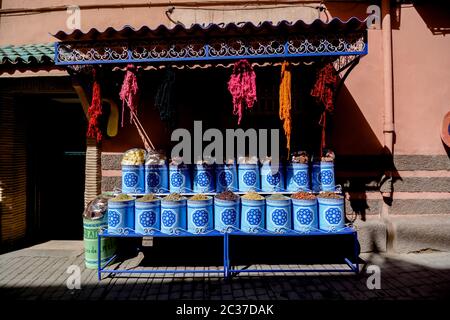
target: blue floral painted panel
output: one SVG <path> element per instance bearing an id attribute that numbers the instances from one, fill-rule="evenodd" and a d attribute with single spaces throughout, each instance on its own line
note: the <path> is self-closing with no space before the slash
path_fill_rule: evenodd
<path id="1" fill-rule="evenodd" d="M 108 213 L 108 225 L 114 228 L 118 226 L 119 225 L 121 221 L 121 217 L 120 213 L 114 210 L 109 210 Z"/>
<path id="2" fill-rule="evenodd" d="M 138 176 L 136 173 L 130 172 L 126 172 L 124 176 L 124 180 L 125 186 L 130 188 L 136 186 L 138 182 Z"/>
<path id="3" fill-rule="evenodd" d="M 154 211 L 150 210 L 148 211 L 143 211 L 140 216 L 139 219 L 140 224 L 145 228 L 149 228 L 153 226 L 155 224 L 156 220 L 156 214 Z"/>
<path id="4" fill-rule="evenodd" d="M 184 178 L 182 174 L 177 172 L 171 174 L 171 185 L 175 187 L 181 187 L 183 184 Z"/>
<path id="5" fill-rule="evenodd" d="M 147 185 L 152 188 L 157 187 L 160 185 L 160 181 L 161 181 L 159 174 L 154 172 L 149 172 L 147 176 Z"/>
<path id="6" fill-rule="evenodd" d="M 193 221 L 196 227 L 202 227 L 207 226 L 209 218 L 207 217 L 209 216 L 207 211 L 205 210 L 196 210 L 193 214 Z"/>
<path id="7" fill-rule="evenodd" d="M 234 225 L 236 222 L 236 218 L 237 214 L 235 209 L 226 209 L 222 211 L 221 218 L 222 222 L 226 225 Z"/>
<path id="8" fill-rule="evenodd" d="M 276 225 L 281 226 L 286 224 L 288 219 L 288 214 L 286 210 L 280 209 L 274 209 L 272 213 L 272 220 Z"/>
<path id="9" fill-rule="evenodd" d="M 251 209 L 247 211 L 247 220 L 250 225 L 259 225 L 261 222 L 262 218 L 262 214 L 261 210 L 257 209 Z"/>
<path id="10" fill-rule="evenodd" d="M 175 224 L 176 220 L 176 216 L 174 212 L 170 210 L 163 210 L 161 219 L 164 226 L 167 227 L 171 227 Z"/>
<path id="11" fill-rule="evenodd" d="M 243 180 L 246 185 L 252 186 L 256 184 L 256 181 L 257 177 L 255 172 L 253 171 L 246 171 L 243 176 Z"/>
<path id="12" fill-rule="evenodd" d="M 296 214 L 297 220 L 303 225 L 309 225 L 312 223 L 313 219 L 313 212 L 311 209 L 305 208 L 301 208 L 303 209 L 299 209 Z"/>
<path id="13" fill-rule="evenodd" d="M 330 208 L 325 211 L 325 218 L 329 224 L 339 224 L 342 218 L 342 214 L 340 209 L 336 208 Z"/>

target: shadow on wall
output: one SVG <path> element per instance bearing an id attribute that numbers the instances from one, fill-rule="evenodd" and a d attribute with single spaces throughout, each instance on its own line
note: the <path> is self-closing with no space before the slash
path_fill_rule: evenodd
<path id="1" fill-rule="evenodd" d="M 444 35 L 450 34 L 450 3 L 447 1 L 443 1 L 439 2 L 435 1 L 418 1 L 413 5 L 416 10 L 432 33 L 434 35 Z M 401 16 L 401 9 L 399 9 L 400 13 L 399 15 Z"/>
<path id="2" fill-rule="evenodd" d="M 350 92 L 344 83 L 337 98 L 336 106 L 336 110 L 331 119 L 328 134 L 330 148 L 339 155 L 336 160 L 337 183 L 342 185 L 344 191 L 349 193 L 349 197 L 350 205 L 353 211 L 352 213 L 347 213 L 347 219 L 354 222 L 359 216 L 361 220 L 365 221 L 367 212 L 370 208 L 367 201 L 366 191 L 377 191 L 382 190 L 387 186 L 386 181 L 385 173 L 390 171 L 395 178 L 399 176 L 394 164 L 392 155 L 381 143 Z M 384 199 L 389 204 L 390 200 Z"/>

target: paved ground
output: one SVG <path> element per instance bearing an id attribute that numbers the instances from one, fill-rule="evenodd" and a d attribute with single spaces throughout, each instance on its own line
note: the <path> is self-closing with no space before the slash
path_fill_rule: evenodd
<path id="1" fill-rule="evenodd" d="M 46 300 L 96 299 L 143 300 L 190 299 L 209 299 L 213 300 L 239 299 L 264 300 L 271 299 L 310 300 L 320 300 L 324 299 L 339 300 L 443 299 L 450 297 L 450 252 L 425 252 L 397 255 L 375 254 L 364 254 L 360 257 L 369 265 L 378 265 L 381 271 L 381 289 L 369 290 L 366 284 L 369 275 L 365 269 L 359 277 L 350 274 L 328 273 L 322 274 L 310 273 L 296 274 L 270 273 L 263 276 L 242 274 L 228 282 L 216 277 L 193 274 L 183 274 L 175 277 L 171 275 L 139 275 L 135 277 L 107 277 L 98 283 L 96 271 L 84 268 L 82 241 L 52 241 L 44 244 L 6 254 L 0 256 L 0 295 L 9 299 Z M 79 265 L 81 270 L 81 289 L 68 289 L 66 284 L 69 274 L 65 272 L 70 265 Z M 126 260 L 121 267 L 135 267 L 143 257 L 140 255 L 133 259 Z M 258 266 L 266 268 L 271 266 Z"/>

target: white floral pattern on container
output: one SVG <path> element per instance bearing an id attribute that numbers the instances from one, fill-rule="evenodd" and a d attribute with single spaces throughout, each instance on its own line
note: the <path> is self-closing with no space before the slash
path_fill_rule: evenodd
<path id="1" fill-rule="evenodd" d="M 293 176 L 293 179 L 296 184 L 300 186 L 304 186 L 308 184 L 307 183 L 308 177 L 306 172 L 302 171 L 298 172 Z"/>
<path id="2" fill-rule="evenodd" d="M 201 172 L 197 174 L 196 179 L 196 184 L 200 186 L 201 187 L 205 187 L 209 186 L 211 179 L 210 174 L 206 172 Z"/>
<path id="3" fill-rule="evenodd" d="M 114 210 L 109 210 L 108 213 L 108 224 L 109 226 L 114 228 L 118 226 L 119 225 L 121 221 L 121 217 L 120 213 Z"/>
<path id="4" fill-rule="evenodd" d="M 338 208 L 330 208 L 326 210 L 325 211 L 325 218 L 329 224 L 339 224 L 342 218 L 342 213 L 340 209 Z"/>
<path id="5" fill-rule="evenodd" d="M 160 179 L 161 181 L 159 174 L 155 172 L 149 172 L 147 176 L 147 185 L 152 188 L 158 187 L 160 184 Z"/>
<path id="6" fill-rule="evenodd" d="M 250 225 L 258 225 L 261 223 L 262 219 L 262 214 L 261 210 L 257 209 L 251 209 L 247 211 L 247 220 Z"/>
<path id="7" fill-rule="evenodd" d="M 165 228 L 166 227 L 171 227 L 175 224 L 176 220 L 176 214 L 171 210 L 163 210 L 161 220 Z"/>
<path id="8" fill-rule="evenodd" d="M 139 221 L 143 228 L 148 228 L 153 227 L 156 221 L 156 214 L 154 211 L 150 210 L 148 211 L 144 211 L 140 214 L 139 219 Z"/>
<path id="9" fill-rule="evenodd" d="M 313 211 L 310 209 L 306 208 L 302 208 L 297 211 L 296 216 L 298 222 L 303 225 L 310 225 L 313 221 Z"/>
<path id="10" fill-rule="evenodd" d="M 183 185 L 184 181 L 184 177 L 181 173 L 177 172 L 171 174 L 170 178 L 172 186 L 177 187 L 181 187 Z"/>
<path id="11" fill-rule="evenodd" d="M 203 227 L 207 226 L 208 222 L 208 212 L 205 210 L 197 210 L 195 211 L 194 211 L 192 220 L 193 220 L 195 226 L 198 227 Z"/>
<path id="12" fill-rule="evenodd" d="M 279 184 L 281 180 L 281 176 L 279 172 L 272 174 L 269 173 L 266 178 L 267 181 L 270 185 L 275 186 Z"/>
<path id="13" fill-rule="evenodd" d="M 286 224 L 288 220 L 288 214 L 286 210 L 282 209 L 276 209 L 272 211 L 272 221 L 276 224 L 274 225 L 282 226 Z"/>
<path id="14" fill-rule="evenodd" d="M 236 218 L 237 214 L 235 209 L 226 209 L 222 211 L 221 215 L 221 219 L 224 224 L 229 226 L 234 225 L 235 225 L 236 221 Z"/>
<path id="15" fill-rule="evenodd" d="M 319 173 L 319 177 L 318 177 L 320 182 L 325 185 L 331 185 L 333 182 L 333 174 L 332 170 L 323 170 Z"/>
<path id="16" fill-rule="evenodd" d="M 246 185 L 251 186 L 255 185 L 256 183 L 256 179 L 257 177 L 255 172 L 253 171 L 248 171 L 244 173 L 243 177 L 243 181 Z"/>
<path id="17" fill-rule="evenodd" d="M 233 180 L 233 176 L 231 172 L 227 171 L 221 171 L 219 175 L 219 184 L 222 186 L 226 187 L 231 185 Z"/>
<path id="18" fill-rule="evenodd" d="M 138 176 L 136 173 L 132 172 L 126 172 L 124 176 L 124 182 L 126 187 L 131 187 L 129 188 L 136 186 L 138 182 Z"/>

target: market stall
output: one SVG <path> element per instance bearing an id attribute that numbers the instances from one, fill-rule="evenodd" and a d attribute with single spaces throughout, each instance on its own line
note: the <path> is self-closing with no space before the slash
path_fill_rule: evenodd
<path id="1" fill-rule="evenodd" d="M 122 104 L 121 122 L 115 112 L 109 113 L 109 122 L 116 121 L 120 130 L 127 122 L 137 130 L 141 142 L 139 146 L 124 153 L 121 163 L 121 190 L 108 200 L 107 224 L 98 234 L 98 274 L 105 273 L 148 273 L 161 271 L 143 270 L 139 271 L 108 269 L 108 265 L 116 256 L 105 262 L 101 250 L 105 238 L 154 237 L 223 237 L 223 267 L 199 271 L 191 270 L 165 270 L 170 273 L 200 272 L 224 274 L 224 278 L 240 272 L 230 263 L 229 239 L 235 236 L 352 236 L 354 245 L 353 256 L 344 259 L 347 268 L 332 271 L 359 272 L 357 235 L 356 230 L 345 222 L 344 198 L 341 189 L 336 185 L 333 165 L 335 154 L 327 148 L 327 124 L 334 109 L 335 100 L 343 81 L 362 56 L 368 53 L 366 23 L 355 18 L 346 21 L 334 19 L 327 23 L 317 20 L 310 24 L 299 21 L 292 23 L 284 21 L 277 24 L 266 22 L 256 25 L 251 23 L 203 26 L 196 24 L 188 28 L 178 25 L 171 29 L 161 26 L 155 29 L 125 27 L 120 30 L 109 28 L 102 32 L 93 29 L 86 33 L 78 30 L 71 33 L 59 32 L 54 36 L 60 41 L 55 43 L 55 65 L 66 66 L 73 77 L 88 81 L 92 99 L 88 110 L 89 124 L 87 135 L 98 142 L 105 138 L 101 84 L 105 77 L 105 70 L 124 70 L 123 83 L 116 93 Z M 192 164 L 177 158 L 171 159 L 154 144 L 152 130 L 139 118 L 140 92 L 146 90 L 139 81 L 138 74 L 161 69 L 167 70 L 154 99 L 162 120 L 170 130 L 173 125 L 172 117 L 174 100 L 171 90 L 178 68 L 231 68 L 226 86 L 231 96 L 230 114 L 239 126 L 257 100 L 257 75 L 254 70 L 255 65 L 260 67 L 269 66 L 280 72 L 278 117 L 283 131 L 283 161 L 274 163 L 272 157 L 258 158 L 241 155 L 226 159 L 202 159 Z M 292 71 L 294 66 L 306 63 L 315 65 L 315 72 L 310 94 L 320 108 L 320 138 L 313 155 L 300 151 L 292 142 Z M 263 272 L 248 268 L 245 272 Z"/>

